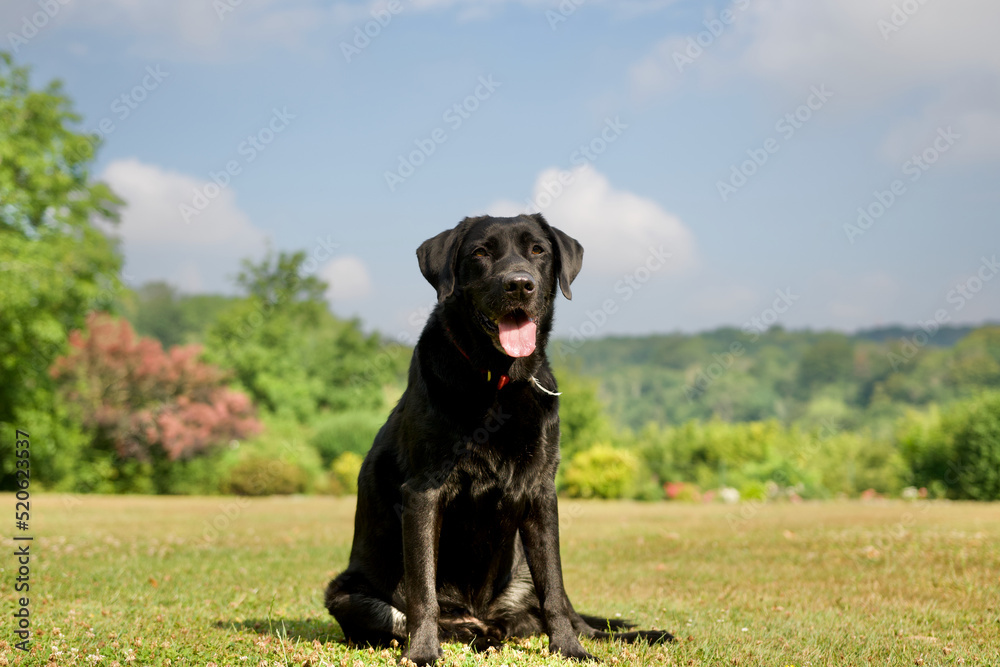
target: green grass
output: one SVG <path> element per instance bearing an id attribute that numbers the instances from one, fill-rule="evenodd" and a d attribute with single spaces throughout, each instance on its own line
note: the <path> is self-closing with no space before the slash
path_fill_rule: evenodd
<path id="1" fill-rule="evenodd" d="M 729 506 L 565 501 L 561 503 L 564 569 L 568 594 L 581 612 L 632 618 L 642 627 L 666 628 L 682 639 L 676 644 L 655 647 L 588 643 L 588 648 L 608 664 L 727 665 L 1000 665 L 1000 505 L 961 503 L 819 503 Z M 29 655 L 12 649 L 13 545 L 7 528 L 2 559 L 0 665 L 113 665 L 392 665 L 399 650 L 351 649 L 340 643 L 341 633 L 321 604 L 323 587 L 346 563 L 352 535 L 353 499 L 307 498 L 240 499 L 37 495 L 32 500 L 32 619 L 35 635 Z M 442 665 L 514 665 L 569 664 L 545 654 L 546 639 L 538 638 L 479 656 L 459 645 L 446 645 Z M 7 493 L 0 506 L 14 510 L 14 498 Z"/>

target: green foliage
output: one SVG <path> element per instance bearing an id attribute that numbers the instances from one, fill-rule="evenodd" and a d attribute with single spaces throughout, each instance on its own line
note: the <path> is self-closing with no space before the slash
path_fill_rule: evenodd
<path id="1" fill-rule="evenodd" d="M 563 370 L 558 373 L 558 387 L 562 395 L 559 402 L 560 426 L 560 446 L 563 458 L 568 460 L 576 454 L 602 441 L 607 442 L 613 435 L 613 428 L 597 395 L 598 383 L 594 380 Z"/>
<path id="2" fill-rule="evenodd" d="M 767 488 L 765 484 L 756 480 L 751 480 L 744 483 L 739 489 L 740 499 L 746 501 L 762 501 L 768 498 Z"/>
<path id="3" fill-rule="evenodd" d="M 97 458 L 111 474 L 100 483 L 124 492 L 168 492 L 171 462 L 190 459 L 233 439 L 256 433 L 260 428 L 247 397 L 224 386 L 224 373 L 200 361 L 198 346 L 176 346 L 165 352 L 156 340 L 136 336 L 128 322 L 97 313 L 90 314 L 85 331 L 74 330 L 70 336 L 70 353 L 56 360 L 50 373 L 58 382 L 60 398 L 74 410 L 74 421 L 85 429 L 88 437 L 86 456 Z"/>
<path id="4" fill-rule="evenodd" d="M 208 353 L 211 360 L 234 372 L 236 378 L 261 408 L 281 417 L 308 423 L 323 411 L 372 410 L 381 408 L 385 400 L 385 387 L 399 377 L 401 353 L 384 345 L 377 335 L 365 335 L 357 322 L 340 320 L 330 314 L 322 297 L 325 285 L 315 277 L 301 275 L 305 252 L 271 254 L 258 264 L 246 261 L 237 282 L 248 294 L 222 313 L 208 333 Z"/>
<path id="5" fill-rule="evenodd" d="M 972 332 L 956 344 L 950 365 L 948 379 L 951 384 L 958 388 L 985 386 L 1000 387 L 1000 327 L 985 327 Z"/>
<path id="6" fill-rule="evenodd" d="M 259 456 L 248 456 L 236 464 L 229 472 L 222 485 L 222 491 L 226 494 L 248 496 L 287 495 L 304 492 L 307 485 L 306 476 L 298 466 L 287 461 Z"/>
<path id="7" fill-rule="evenodd" d="M 346 451 L 338 456 L 330 466 L 330 491 L 336 495 L 356 494 L 358 489 L 358 478 L 363 461 L 362 457 L 352 451 Z"/>
<path id="8" fill-rule="evenodd" d="M 219 315 L 234 302 L 235 298 L 218 295 L 180 295 L 175 288 L 164 282 L 148 282 L 132 293 L 126 303 L 125 314 L 140 335 L 156 338 L 165 347 L 176 345 L 204 342 L 207 331 Z"/>
<path id="9" fill-rule="evenodd" d="M 324 465 L 329 465 L 344 453 L 352 453 L 363 457 L 370 448 L 376 435 L 388 416 L 382 411 L 351 411 L 329 415 L 321 419 L 317 423 L 311 443 L 321 457 Z"/>
<path id="10" fill-rule="evenodd" d="M 874 437 L 869 433 L 839 431 L 829 426 L 812 429 L 785 426 L 776 420 L 731 424 L 716 420 L 711 422 L 691 421 L 676 427 L 665 427 L 651 423 L 636 436 L 636 450 L 661 483 L 689 482 L 708 490 L 731 486 L 739 489 L 743 498 L 759 496 L 755 490 L 770 484 L 779 489 L 793 490 L 802 497 L 826 497 L 838 494 L 856 496 L 869 487 L 886 494 L 899 493 L 906 479 L 907 467 L 891 441 Z"/>
<path id="11" fill-rule="evenodd" d="M 40 90 L 31 89 L 28 69 L 16 66 L 8 54 L 0 52 L 0 266 L 3 276 L 0 305 L 0 455 L 5 487 L 10 488 L 13 459 L 11 445 L 14 428 L 32 429 L 53 439 L 33 454 L 33 467 L 54 476 L 41 478 L 53 484 L 67 474 L 66 466 L 52 457 L 57 450 L 75 450 L 79 445 L 74 428 L 60 424 L 61 412 L 47 371 L 53 359 L 66 350 L 68 331 L 82 326 L 87 313 L 94 308 L 110 309 L 117 303 L 121 259 L 114 244 L 100 229 L 115 222 L 120 201 L 107 186 L 90 179 L 96 144 L 91 137 L 72 130 L 80 119 L 57 81 Z"/>
<path id="12" fill-rule="evenodd" d="M 976 400 L 969 405 L 964 419 L 960 421 L 954 433 L 954 445 L 956 457 L 957 483 L 963 497 L 978 500 L 1000 500 L 1000 394 L 991 394 Z"/>
<path id="13" fill-rule="evenodd" d="M 565 473 L 564 480 L 566 494 L 572 497 L 593 498 L 632 498 L 639 483 L 640 461 L 636 456 L 627 450 L 615 448 L 606 444 L 598 444 L 574 455 Z"/>
<path id="14" fill-rule="evenodd" d="M 898 447 L 910 466 L 913 485 L 943 490 L 949 497 L 961 499 L 1000 500 L 1000 392 L 990 392 L 954 405 L 940 413 L 934 412 L 927 415 L 912 414 L 902 421 L 897 432 Z"/>
<path id="15" fill-rule="evenodd" d="M 302 426 L 291 420 L 271 419 L 265 421 L 265 430 L 261 435 L 240 443 L 238 447 L 228 450 L 220 465 L 221 471 L 221 492 L 226 493 L 255 496 L 268 495 L 284 495 L 296 493 L 311 493 L 326 489 L 326 476 L 319 455 L 308 443 L 308 433 Z"/>
<path id="16" fill-rule="evenodd" d="M 818 386 L 837 383 L 846 380 L 851 376 L 853 368 L 853 352 L 851 343 L 845 335 L 832 333 L 825 335 L 806 350 L 799 363 L 798 374 L 798 383 L 806 392 L 810 392 Z"/>
<path id="17" fill-rule="evenodd" d="M 1000 388 L 1000 377 L 993 371 L 1000 367 L 1000 327 L 992 325 L 976 329 L 949 327 L 932 330 L 891 328 L 858 333 L 853 336 L 805 331 L 790 332 L 774 326 L 763 334 L 724 328 L 692 335 L 678 334 L 590 340 L 576 347 L 556 340 L 551 355 L 563 365 L 571 363 L 599 382 L 597 394 L 605 403 L 608 414 L 616 424 L 638 430 L 651 422 L 675 425 L 692 420 L 761 421 L 775 419 L 812 428 L 834 417 L 842 429 L 888 428 L 910 408 L 946 403 L 991 388 Z"/>

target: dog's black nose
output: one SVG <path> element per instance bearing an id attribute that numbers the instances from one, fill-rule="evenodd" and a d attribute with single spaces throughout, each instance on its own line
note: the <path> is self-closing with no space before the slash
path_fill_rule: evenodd
<path id="1" fill-rule="evenodd" d="M 512 296 L 524 297 L 532 293 L 535 288 L 535 282 L 533 277 L 528 272 L 522 271 L 517 271 L 506 275 L 504 278 L 504 289 L 506 293 Z"/>

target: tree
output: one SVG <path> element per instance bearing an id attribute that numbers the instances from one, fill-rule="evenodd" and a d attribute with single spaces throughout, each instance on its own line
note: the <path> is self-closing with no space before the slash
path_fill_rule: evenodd
<path id="1" fill-rule="evenodd" d="M 235 299 L 227 296 L 207 294 L 191 295 L 180 294 L 175 287 L 161 281 L 152 281 L 144 284 L 131 293 L 125 303 L 124 312 L 138 334 L 156 338 L 164 347 L 195 342 L 202 343 L 208 330 L 222 312 L 228 308 Z"/>
<path id="2" fill-rule="evenodd" d="M 948 376 L 949 383 L 961 389 L 1000 386 L 1000 327 L 982 327 L 970 333 L 956 344 Z"/>
<path id="3" fill-rule="evenodd" d="M 76 409 L 76 416 L 91 436 L 91 447 L 95 452 L 108 454 L 115 460 L 152 464 L 154 489 L 161 492 L 168 490 L 157 477 L 156 465 L 192 458 L 219 444 L 250 435 L 260 430 L 248 397 L 225 386 L 225 375 L 217 368 L 199 361 L 200 348 L 196 346 L 176 346 L 165 352 L 157 340 L 137 337 L 128 322 L 95 313 L 88 317 L 86 331 L 73 331 L 70 336 L 70 352 L 53 365 L 52 372 L 66 401 Z"/>
<path id="4" fill-rule="evenodd" d="M 106 185 L 92 181 L 90 170 L 98 142 L 71 129 L 80 119 L 57 81 L 40 90 L 31 89 L 28 69 L 16 66 L 9 54 L 0 53 L 0 261 L 4 284 L 0 294 L 0 420 L 3 425 L 0 452 L 7 487 L 14 460 L 7 429 L 34 429 L 38 446 L 33 445 L 33 471 L 42 477 L 57 476 L 60 463 L 55 460 L 69 435 L 59 424 L 59 411 L 48 370 L 52 360 L 65 351 L 68 331 L 83 326 L 86 314 L 96 308 L 113 308 L 118 295 L 121 259 L 115 245 L 100 228 L 116 222 L 120 201 Z"/>
<path id="5" fill-rule="evenodd" d="M 853 348 L 849 339 L 844 335 L 831 333 L 824 336 L 814 343 L 804 354 L 799 365 L 798 381 L 801 387 L 808 393 L 820 385 L 836 383 L 847 379 L 851 376 L 853 368 Z"/>
<path id="6" fill-rule="evenodd" d="M 574 374 L 563 369 L 559 374 L 559 389 L 562 394 L 559 403 L 560 425 L 560 447 L 563 460 L 568 461 L 576 454 L 600 442 L 607 442 L 614 434 L 613 428 L 598 397 L 598 382 Z"/>
<path id="7" fill-rule="evenodd" d="M 310 422 L 321 412 L 381 408 L 385 400 L 384 385 L 393 381 L 399 371 L 400 351 L 384 346 L 377 335 L 365 335 L 356 321 L 339 320 L 330 313 L 323 298 L 327 284 L 313 276 L 305 275 L 302 269 L 306 253 L 282 253 L 270 253 L 259 264 L 246 260 L 236 282 L 247 295 L 223 313 L 208 333 L 208 347 L 211 359 L 217 364 L 234 372 L 236 378 L 258 405 L 272 413 L 302 422 Z"/>
<path id="8" fill-rule="evenodd" d="M 184 340 L 184 329 L 183 312 L 178 302 L 176 289 L 161 280 L 144 284 L 135 291 L 133 312 L 129 313 L 129 319 L 134 326 L 137 333 L 155 338 L 165 347 L 181 344 Z"/>

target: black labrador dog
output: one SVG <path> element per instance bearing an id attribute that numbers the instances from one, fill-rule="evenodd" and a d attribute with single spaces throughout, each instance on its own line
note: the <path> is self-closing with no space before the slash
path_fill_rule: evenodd
<path id="1" fill-rule="evenodd" d="M 565 593 L 561 569 L 555 479 L 559 458 L 558 393 L 544 350 L 552 327 L 556 286 L 571 299 L 570 285 L 582 267 L 583 246 L 535 215 L 510 218 L 473 217 L 423 243 L 416 251 L 421 272 L 437 291 L 438 301 L 416 345 L 409 370 L 407 389 L 374 440 L 359 475 L 354 537 L 348 568 L 327 585 L 325 604 L 351 642 L 384 646 L 394 639 L 405 645 L 403 657 L 419 665 L 432 665 L 441 654 L 440 640 L 467 642 L 481 650 L 509 638 L 548 633 L 550 652 L 578 659 L 591 659 L 578 638 L 661 641 L 673 639 L 667 632 L 614 632 L 630 628 L 626 623 L 579 615 Z"/>

